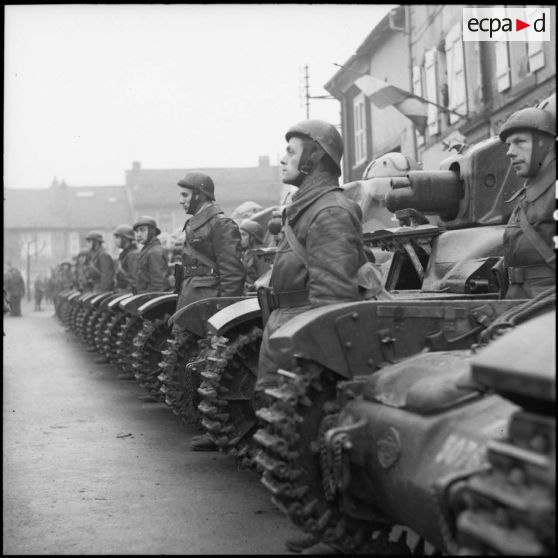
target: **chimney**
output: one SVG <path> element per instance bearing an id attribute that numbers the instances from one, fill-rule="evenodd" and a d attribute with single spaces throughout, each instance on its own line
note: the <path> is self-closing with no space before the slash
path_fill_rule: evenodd
<path id="1" fill-rule="evenodd" d="M 269 167 L 270 165 L 270 161 L 269 156 L 259 156 L 258 162 L 258 166 L 261 167 Z"/>

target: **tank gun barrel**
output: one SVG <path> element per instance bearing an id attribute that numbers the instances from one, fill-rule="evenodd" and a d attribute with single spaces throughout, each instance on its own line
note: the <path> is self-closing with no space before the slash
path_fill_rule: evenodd
<path id="1" fill-rule="evenodd" d="M 441 170 L 437 171 L 411 171 L 404 177 L 392 178 L 390 182 L 391 189 L 386 195 L 386 205 L 389 210 L 394 213 L 399 210 L 412 208 L 422 213 L 439 215 L 445 221 L 454 219 L 459 212 L 460 201 L 463 197 L 463 184 L 457 172 L 449 170 Z"/>

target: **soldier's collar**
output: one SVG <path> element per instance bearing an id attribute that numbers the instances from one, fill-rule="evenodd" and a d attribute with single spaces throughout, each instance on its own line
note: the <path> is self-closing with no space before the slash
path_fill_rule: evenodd
<path id="1" fill-rule="evenodd" d="M 219 213 L 223 213 L 217 204 L 212 203 L 206 207 L 199 212 L 194 215 L 189 219 L 185 225 L 184 230 L 188 227 L 189 228 L 196 229 L 202 226 L 209 220 Z"/>

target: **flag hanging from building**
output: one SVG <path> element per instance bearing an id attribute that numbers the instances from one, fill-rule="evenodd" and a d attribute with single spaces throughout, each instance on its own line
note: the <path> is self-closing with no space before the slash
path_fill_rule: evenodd
<path id="1" fill-rule="evenodd" d="M 368 75 L 359 78 L 355 81 L 355 85 L 365 94 L 374 105 L 381 109 L 387 106 L 392 105 L 415 124 L 420 134 L 424 135 L 427 124 L 428 104 L 424 99 L 381 80 Z"/>

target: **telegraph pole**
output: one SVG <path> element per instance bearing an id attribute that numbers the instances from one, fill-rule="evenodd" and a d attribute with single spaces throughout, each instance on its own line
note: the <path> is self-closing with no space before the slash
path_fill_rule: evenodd
<path id="1" fill-rule="evenodd" d="M 304 92 L 306 111 L 306 119 L 310 119 L 310 99 L 324 99 L 335 100 L 335 97 L 328 95 L 314 96 L 309 93 L 310 88 L 309 77 L 309 67 L 307 63 L 304 67 Z"/>

